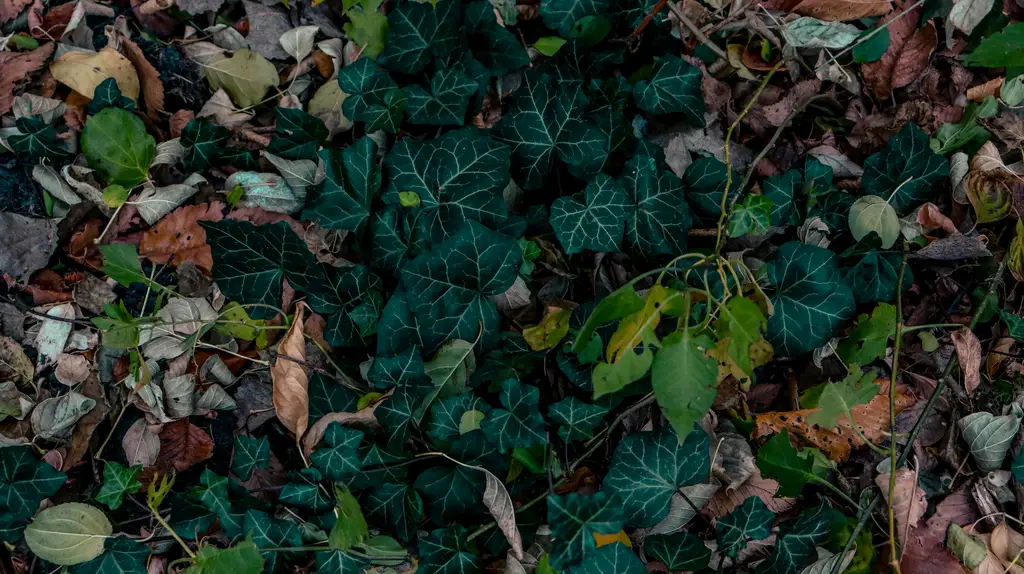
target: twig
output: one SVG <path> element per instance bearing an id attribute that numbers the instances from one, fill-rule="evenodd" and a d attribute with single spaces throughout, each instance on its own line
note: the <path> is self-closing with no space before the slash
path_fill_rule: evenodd
<path id="1" fill-rule="evenodd" d="M 680 10 L 670 2 L 667 4 L 670 10 L 693 35 L 717 55 L 724 60 L 728 61 L 728 54 L 718 46 Z"/>
<path id="2" fill-rule="evenodd" d="M 641 23 L 637 26 L 628 39 L 632 41 L 639 37 L 654 18 L 664 7 L 667 4 L 668 0 L 659 0 L 657 4 L 652 9 L 645 17 Z"/>
<path id="3" fill-rule="evenodd" d="M 889 388 L 889 402 L 890 428 L 892 433 L 896 433 L 896 388 L 899 369 L 899 361 L 903 335 L 902 294 L 903 279 L 907 263 L 908 254 L 906 242 L 903 251 L 896 290 L 896 316 L 897 320 Z M 897 468 L 894 463 L 897 457 L 897 443 L 895 436 L 891 436 L 889 454 L 890 460 L 888 494 L 889 541 L 890 551 L 890 563 L 895 573 L 900 574 L 900 560 L 896 540 L 896 523 L 894 511 L 894 497 Z"/>

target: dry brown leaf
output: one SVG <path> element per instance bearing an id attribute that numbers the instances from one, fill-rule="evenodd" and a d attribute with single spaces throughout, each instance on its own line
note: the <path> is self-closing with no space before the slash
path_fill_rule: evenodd
<path id="1" fill-rule="evenodd" d="M 958 358 L 961 371 L 964 375 L 966 392 L 970 395 L 981 383 L 980 371 L 982 356 L 982 349 L 980 341 L 969 328 L 964 327 L 953 332 L 951 336 Z"/>
<path id="2" fill-rule="evenodd" d="M 1004 567 L 1009 566 L 1011 562 L 1020 561 L 1020 556 L 1024 551 L 1024 535 L 1010 528 L 1005 522 L 1001 522 L 991 533 L 989 539 L 989 551 L 1000 561 Z"/>
<path id="3" fill-rule="evenodd" d="M 86 381 L 90 375 L 90 365 L 88 360 L 84 356 L 72 354 L 63 353 L 57 357 L 57 364 L 54 373 L 55 378 L 60 382 L 68 386 L 73 386 Z"/>
<path id="4" fill-rule="evenodd" d="M 982 146 L 971 159 L 970 165 L 972 171 L 987 172 L 993 172 L 1018 175 L 1024 175 L 1018 171 L 1015 171 L 1005 164 L 996 146 L 993 142 L 989 141 L 982 145 Z"/>
<path id="5" fill-rule="evenodd" d="M 22 346 L 12 339 L 0 334 L 0 382 L 12 381 L 19 385 L 30 385 L 33 380 L 34 366 L 23 350 Z"/>
<path id="6" fill-rule="evenodd" d="M 122 94 L 136 102 L 140 92 L 140 82 L 138 74 L 130 60 L 109 46 L 94 54 L 78 51 L 68 51 L 50 66 L 51 73 L 55 79 L 90 99 L 94 96 L 95 88 L 107 78 L 114 78 Z"/>
<path id="7" fill-rule="evenodd" d="M 172 139 L 180 137 L 182 131 L 191 120 L 195 118 L 195 114 L 193 111 L 184 109 L 176 111 L 169 119 L 168 122 Z"/>
<path id="8" fill-rule="evenodd" d="M 910 529 L 915 528 L 927 509 L 927 503 L 925 493 L 918 485 L 916 472 L 906 468 L 897 469 L 891 503 L 893 514 L 899 527 L 898 534 L 901 543 L 905 541 Z M 882 492 L 883 499 L 890 504 L 890 473 L 884 473 L 875 478 L 875 483 Z"/>
<path id="9" fill-rule="evenodd" d="M 82 460 L 89 448 L 91 439 L 96 428 L 106 417 L 108 410 L 105 397 L 97 375 L 93 372 L 85 381 L 78 391 L 95 401 L 95 405 L 77 423 L 72 433 L 71 442 L 68 448 L 61 470 L 66 472 L 72 466 Z"/>
<path id="10" fill-rule="evenodd" d="M 777 514 L 785 512 L 796 506 L 796 499 L 792 498 L 774 497 L 780 486 L 778 482 L 773 479 L 764 477 L 760 474 L 760 470 L 755 468 L 754 472 L 745 482 L 735 489 L 720 488 L 714 495 L 705 507 L 703 511 L 713 518 L 725 516 L 751 496 L 756 496 L 764 502 L 768 509 Z"/>
<path id="11" fill-rule="evenodd" d="M 869 17 L 883 16 L 892 12 L 893 6 L 891 0 L 803 0 L 793 8 L 794 12 L 802 15 L 809 16 L 828 21 L 846 21 Z"/>
<path id="12" fill-rule="evenodd" d="M 141 49 L 134 42 L 124 37 L 121 42 L 121 52 L 132 64 L 137 72 L 141 83 L 141 88 L 148 115 L 152 118 L 164 110 L 165 101 L 164 96 L 164 89 L 159 72 L 145 57 Z"/>
<path id="13" fill-rule="evenodd" d="M 214 443 L 210 436 L 200 428 L 192 424 L 186 418 L 164 425 L 160 433 L 160 451 L 154 466 L 159 472 L 166 472 L 173 469 L 179 472 L 183 471 L 202 461 L 209 459 L 213 453 Z"/>
<path id="14" fill-rule="evenodd" d="M 917 25 L 921 12 L 921 8 L 917 8 L 904 15 L 902 11 L 892 13 L 881 21 L 882 26 L 888 24 L 890 39 L 889 47 L 878 61 L 863 64 L 861 68 L 865 82 L 875 96 L 880 99 L 888 99 L 893 89 L 906 86 L 926 69 L 930 55 L 937 45 L 937 37 L 934 25 L 930 22 L 923 28 L 918 30 Z"/>
<path id="15" fill-rule="evenodd" d="M 273 387 L 273 402 L 278 419 L 285 427 L 296 435 L 296 440 L 300 441 L 308 426 L 309 411 L 308 376 L 305 370 L 305 343 L 303 333 L 303 319 L 305 304 L 300 302 L 297 306 L 292 325 L 277 347 L 278 356 L 271 368 Z"/>
<path id="16" fill-rule="evenodd" d="M 28 6 L 32 4 L 34 0 L 0 0 L 0 23 L 4 23 L 14 19 Z"/>
<path id="17" fill-rule="evenodd" d="M 50 42 L 32 51 L 26 52 L 16 52 L 4 51 L 0 52 L 0 115 L 5 114 L 12 108 L 14 101 L 13 91 L 17 83 L 28 78 L 31 73 L 41 68 L 53 52 L 56 43 Z"/>
<path id="18" fill-rule="evenodd" d="M 140 417 L 127 430 L 122 440 L 122 445 L 129 465 L 140 465 L 144 467 L 148 467 L 156 463 L 161 447 L 160 433 L 163 425 L 149 425 L 144 417 Z"/>
<path id="19" fill-rule="evenodd" d="M 923 227 L 925 232 L 940 228 L 949 233 L 957 233 L 958 231 L 954 223 L 948 217 L 941 213 L 941 210 L 934 203 L 927 203 L 922 205 L 917 214 L 916 219 L 917 223 Z"/>
<path id="20" fill-rule="evenodd" d="M 155 226 L 145 232 L 139 245 L 139 253 L 155 263 L 177 265 L 185 261 L 190 261 L 207 272 L 211 271 L 213 263 L 211 250 L 207 243 L 205 230 L 199 225 L 198 221 L 220 221 L 223 217 L 222 212 L 225 205 L 219 201 L 214 203 L 180 207 L 166 216 Z"/>
<path id="21" fill-rule="evenodd" d="M 989 96 L 996 96 L 1004 82 L 1004 77 L 999 77 L 979 85 L 973 86 L 968 89 L 966 93 L 968 99 L 974 101 L 980 102 L 985 98 Z"/>
<path id="22" fill-rule="evenodd" d="M 793 411 L 764 413 L 756 417 L 755 438 L 779 433 L 784 427 L 792 435 L 799 437 L 802 441 L 819 448 L 833 461 L 846 461 L 853 447 L 864 445 L 863 441 L 853 430 L 848 417 L 842 417 L 836 428 L 832 430 L 812 427 L 806 421 L 807 417 L 816 412 L 817 408 Z M 888 392 L 889 384 L 888 379 L 876 379 L 875 383 L 879 385 L 880 391 L 869 403 L 854 407 L 851 411 L 854 420 L 861 428 L 862 433 L 871 441 L 885 440 L 889 422 Z M 896 405 L 897 414 L 915 403 L 916 399 L 905 385 L 897 384 Z"/>
<path id="23" fill-rule="evenodd" d="M 351 426 L 355 428 L 371 428 L 380 426 L 373 412 L 381 402 L 378 401 L 356 412 L 337 412 L 329 413 L 320 418 L 315 424 L 311 426 L 302 441 L 302 446 L 307 458 L 312 452 L 322 439 L 327 427 L 332 423 L 336 422 L 346 426 Z"/>
<path id="24" fill-rule="evenodd" d="M 986 358 L 986 371 L 990 379 L 994 378 L 998 373 L 1002 365 L 1012 353 L 1015 340 L 1010 337 L 1003 337 L 998 340 L 989 352 Z"/>

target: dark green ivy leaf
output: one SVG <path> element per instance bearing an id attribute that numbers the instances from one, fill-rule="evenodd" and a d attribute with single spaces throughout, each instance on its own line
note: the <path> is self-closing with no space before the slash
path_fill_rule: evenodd
<path id="1" fill-rule="evenodd" d="M 782 245 L 772 260 L 766 266 L 768 279 L 776 291 L 769 297 L 776 311 L 768 320 L 767 337 L 779 356 L 797 356 L 811 351 L 827 342 L 843 322 L 852 317 L 855 310 L 854 296 L 850 288 L 842 281 L 835 254 L 829 250 L 799 242 L 793 241 Z"/>
<path id="2" fill-rule="evenodd" d="M 145 574 L 147 570 L 146 563 L 150 553 L 150 548 L 131 538 L 122 536 L 107 538 L 104 542 L 104 552 L 99 556 L 87 562 L 73 566 L 68 571 L 72 574 Z"/>
<path id="3" fill-rule="evenodd" d="M 614 542 L 599 548 L 588 556 L 579 567 L 572 569 L 573 574 L 646 574 L 648 571 L 644 564 L 630 548 L 620 542 Z"/>
<path id="4" fill-rule="evenodd" d="M 226 535 L 231 538 L 241 535 L 244 517 L 242 513 L 235 512 L 229 499 L 228 488 L 228 479 L 218 475 L 206 467 L 200 477 L 200 486 L 192 488 L 188 495 L 197 500 L 212 513 L 217 516 L 220 525 Z"/>
<path id="5" fill-rule="evenodd" d="M 327 427 L 324 433 L 324 440 L 326 444 L 321 446 L 310 455 L 311 464 L 322 471 L 326 478 L 336 481 L 345 481 L 362 469 L 362 463 L 358 449 L 364 435 L 361 431 L 346 427 L 337 422 L 332 422 Z"/>
<path id="6" fill-rule="evenodd" d="M 123 96 L 114 78 L 110 77 L 105 79 L 95 88 L 93 98 L 86 107 L 86 114 L 91 116 L 108 107 L 114 107 L 124 109 L 129 111 L 133 111 L 135 107 L 134 101 L 130 98 Z"/>
<path id="7" fill-rule="evenodd" d="M 561 197 L 556 199 L 551 207 L 550 222 L 553 229 L 566 254 L 571 255 L 587 249 L 600 252 L 615 252 L 619 251 L 624 229 L 624 224 L 631 216 L 633 209 L 625 192 L 617 182 L 606 174 L 598 174 L 585 188 L 585 204 L 572 197 Z"/>
<path id="8" fill-rule="evenodd" d="M 387 432 L 386 436 L 388 447 L 392 449 L 400 449 L 408 437 L 414 414 L 421 403 L 424 394 L 416 389 L 402 387 L 395 391 L 388 400 L 383 402 L 375 411 L 379 421 Z"/>
<path id="9" fill-rule="evenodd" d="M 609 411 L 607 407 L 594 404 L 590 404 L 571 396 L 550 406 L 548 412 L 551 421 L 562 425 L 557 432 L 563 441 L 588 440 L 593 437 L 593 430 L 601 421 Z"/>
<path id="10" fill-rule="evenodd" d="M 281 107 L 275 107 L 275 134 L 268 147 L 267 151 L 280 157 L 293 160 L 303 159 L 316 160 L 318 149 L 327 142 L 330 133 L 322 120 L 300 109 Z"/>
<path id="11" fill-rule="evenodd" d="M 325 268 L 326 279 L 323 284 L 306 286 L 310 307 L 324 317 L 326 322 L 324 337 L 330 345 L 338 347 L 364 347 L 370 337 L 376 333 L 383 301 L 381 280 L 364 265 L 350 265 L 343 267 L 333 267 Z"/>
<path id="12" fill-rule="evenodd" d="M 945 182 L 949 175 L 949 166 L 946 158 L 930 150 L 928 137 L 915 123 L 908 123 L 902 130 L 888 141 L 885 149 L 867 158 L 861 183 L 864 194 L 877 196 L 887 200 L 899 214 L 904 214 L 923 203 L 932 199 L 938 191 L 941 183 Z"/>
<path id="13" fill-rule="evenodd" d="M 1000 316 L 1006 325 L 1009 336 L 1018 341 L 1024 341 L 1024 319 L 1017 315 L 1001 310 L 1000 312 Z"/>
<path id="14" fill-rule="evenodd" d="M 378 129 L 386 129 L 394 134 L 405 110 L 405 97 L 387 73 L 368 57 L 364 57 L 343 68 L 339 71 L 337 80 L 343 92 L 347 95 L 342 105 L 343 115 L 353 121 L 366 122 L 365 131 L 369 133 Z"/>
<path id="15" fill-rule="evenodd" d="M 873 249 L 862 257 L 860 261 L 846 273 L 846 281 L 852 289 L 858 303 L 887 302 L 892 301 L 896 298 L 899 269 L 901 265 L 901 256 L 897 253 L 881 253 Z M 914 283 L 912 268 L 908 265 L 905 269 L 903 281 L 903 290 L 909 289 Z"/>
<path id="16" fill-rule="evenodd" d="M 557 32 L 562 37 L 570 38 L 573 27 L 577 21 L 584 17 L 607 13 L 610 5 L 610 0 L 541 0 L 540 7 L 541 19 L 547 27 Z"/>
<path id="17" fill-rule="evenodd" d="M 704 220 L 715 222 L 721 213 L 722 195 L 726 188 L 727 178 L 727 172 L 725 164 L 713 157 L 702 157 L 692 163 L 685 171 L 683 181 L 687 194 L 687 199 L 698 216 Z M 735 188 L 737 184 L 735 176 L 732 181 L 734 187 L 730 190 L 726 205 L 735 200 L 741 190 Z"/>
<path id="18" fill-rule="evenodd" d="M 329 551 L 320 551 L 315 553 L 317 568 L 316 570 L 317 574 L 360 574 L 371 567 L 371 563 L 363 558 L 354 556 L 340 550 L 333 550 Z"/>
<path id="19" fill-rule="evenodd" d="M 245 515 L 243 525 L 243 530 L 260 549 L 302 546 L 302 536 L 297 526 L 289 521 L 275 518 L 260 510 L 248 510 Z M 272 574 L 276 570 L 277 562 L 280 552 L 263 552 L 262 555 L 266 562 L 263 573 Z"/>
<path id="20" fill-rule="evenodd" d="M 740 203 L 736 204 L 728 220 L 728 236 L 734 238 L 749 234 L 758 235 L 765 233 L 772 224 L 773 206 L 772 200 L 762 195 L 750 194 Z"/>
<path id="21" fill-rule="evenodd" d="M 598 492 L 591 495 L 571 494 L 549 496 L 547 501 L 548 507 L 547 517 L 554 540 L 550 556 L 552 565 L 557 569 L 562 570 L 579 563 L 597 550 L 594 534 L 615 534 L 623 528 L 624 517 L 620 501 L 617 497 L 606 492 Z"/>
<path id="22" fill-rule="evenodd" d="M 423 360 L 417 346 L 407 346 L 405 350 L 396 355 L 388 356 L 379 355 L 373 358 L 373 363 L 368 372 L 367 379 L 380 389 L 386 389 L 396 387 L 407 387 L 418 390 L 428 391 L 432 384 L 426 374 Z"/>
<path id="23" fill-rule="evenodd" d="M 425 470 L 414 480 L 414 486 L 425 502 L 429 516 L 435 523 L 443 525 L 458 519 L 464 520 L 467 515 L 478 515 L 484 511 L 480 502 L 485 491 L 485 479 L 481 471 L 454 464 L 438 464 Z M 508 470 L 508 458 L 497 451 L 480 430 L 475 430 L 460 436 L 453 441 L 447 452 L 455 459 L 467 465 L 483 466 L 497 476 L 505 476 Z"/>
<path id="24" fill-rule="evenodd" d="M 420 559 L 418 570 L 425 574 L 476 574 L 480 569 L 477 557 L 467 549 L 464 532 L 458 528 L 434 530 L 420 539 L 418 547 Z"/>
<path id="25" fill-rule="evenodd" d="M 502 382 L 501 403 L 505 408 L 491 410 L 480 426 L 490 442 L 497 446 L 499 452 L 503 453 L 515 448 L 527 448 L 536 444 L 544 444 L 546 440 L 543 419 L 538 409 L 540 394 L 538 387 L 521 383 L 513 378 Z"/>
<path id="26" fill-rule="evenodd" d="M 408 118 L 410 123 L 442 126 L 449 125 L 462 126 L 465 122 L 465 117 L 470 98 L 478 89 L 478 83 L 457 69 L 449 68 L 437 70 L 431 79 L 430 92 L 418 85 L 406 86 Z"/>
<path id="27" fill-rule="evenodd" d="M 387 44 L 378 57 L 378 62 L 382 65 L 406 74 L 413 74 L 421 71 L 432 58 L 446 58 L 458 44 L 459 36 L 459 20 L 461 4 L 458 0 L 439 0 L 435 3 L 423 3 L 408 1 L 400 5 L 388 15 L 389 30 Z"/>
<path id="28" fill-rule="evenodd" d="M 472 393 L 467 392 L 437 400 L 431 405 L 425 428 L 425 432 L 432 442 L 442 444 L 451 442 L 462 434 L 461 426 L 463 417 L 468 413 L 475 411 L 486 414 L 492 408 Z"/>
<path id="29" fill-rule="evenodd" d="M 33 161 L 45 159 L 60 163 L 72 155 L 58 139 L 56 130 L 39 116 L 26 116 L 16 119 L 17 133 L 7 137 L 7 142 L 15 153 L 24 156 Z"/>
<path id="30" fill-rule="evenodd" d="M 711 551 L 700 538 L 689 532 L 681 531 L 673 534 L 663 534 L 648 536 L 644 541 L 644 552 L 649 556 L 663 563 L 671 571 L 699 571 L 708 567 Z"/>
<path id="31" fill-rule="evenodd" d="M 401 90 L 392 90 L 385 93 L 380 103 L 370 104 L 363 116 L 366 122 L 365 131 L 369 133 L 381 130 L 391 133 L 397 133 L 405 112 L 407 104 L 407 95 Z"/>
<path id="32" fill-rule="evenodd" d="M 798 224 L 799 215 L 794 204 L 794 200 L 803 183 L 802 172 L 795 168 L 782 173 L 769 176 L 762 181 L 763 196 L 772 201 L 771 214 L 771 226 L 782 227 Z"/>
<path id="33" fill-rule="evenodd" d="M 327 414 L 334 412 L 354 412 L 357 406 L 358 398 L 356 394 L 339 382 L 332 379 L 321 373 L 313 371 L 310 375 L 308 387 L 309 403 L 309 420 L 310 426 Z"/>
<path id="34" fill-rule="evenodd" d="M 255 438 L 243 435 L 236 435 L 234 439 L 234 446 L 231 467 L 231 472 L 244 481 L 249 481 L 255 468 L 266 468 L 269 463 L 269 440 L 265 437 Z"/>
<path id="35" fill-rule="evenodd" d="M 781 524 L 772 555 L 758 566 L 756 570 L 757 574 L 799 574 L 816 556 L 815 546 L 825 542 L 829 535 L 832 511 L 823 504 L 802 511 L 796 519 L 786 521 Z"/>
<path id="36" fill-rule="evenodd" d="M 698 428 L 689 434 L 681 445 L 674 430 L 666 427 L 654 432 L 640 432 L 626 436 L 616 448 L 603 488 L 618 495 L 621 500 L 627 526 L 652 527 L 668 514 L 672 496 L 678 488 L 698 483 L 706 478 L 710 470 L 709 441 L 707 434 Z"/>
<path id="37" fill-rule="evenodd" d="M 715 528 L 719 551 L 732 558 L 736 558 L 742 550 L 746 548 L 748 541 L 766 539 L 771 533 L 771 526 L 776 516 L 766 506 L 764 502 L 757 496 L 750 496 L 740 505 L 727 515 L 718 519 Z"/>
<path id="38" fill-rule="evenodd" d="M 406 484 L 386 483 L 372 489 L 367 496 L 364 505 L 368 519 L 382 525 L 386 525 L 391 533 L 401 540 L 408 541 L 415 536 L 418 525 L 423 517 L 423 504 L 419 495 L 413 488 Z"/>
<path id="39" fill-rule="evenodd" d="M 639 151 L 627 163 L 617 181 L 625 191 L 632 206 L 626 226 L 626 244 L 630 251 L 641 257 L 648 257 L 656 255 L 677 255 L 685 252 L 688 232 L 692 224 L 691 214 L 678 178 L 666 169 L 662 169 L 655 158 Z"/>
<path id="40" fill-rule="evenodd" d="M 701 127 L 705 126 L 704 113 L 705 107 L 701 89 L 702 74 L 700 69 L 677 57 L 665 56 L 656 61 L 653 77 L 649 80 L 642 80 L 636 83 L 634 94 L 639 108 L 653 115 L 660 115 L 680 112 L 689 124 Z"/>
<path id="41" fill-rule="evenodd" d="M 143 469 L 139 465 L 128 467 L 114 461 L 105 463 L 103 471 L 103 484 L 96 496 L 97 501 L 108 506 L 112 510 L 119 508 L 123 502 L 125 496 L 137 493 L 142 486 L 136 475 Z"/>
<path id="42" fill-rule="evenodd" d="M 529 65 L 529 56 L 517 37 L 508 29 L 498 23 L 492 4 L 486 0 L 477 0 L 465 4 L 463 29 L 466 33 L 469 47 L 474 57 L 495 76 L 505 75 Z"/>
<path id="43" fill-rule="evenodd" d="M 324 512 L 334 507 L 332 499 L 320 488 L 319 483 L 325 478 L 318 468 L 303 468 L 298 471 L 290 473 L 290 480 L 282 489 L 279 496 L 279 502 L 318 512 Z"/>
<path id="44" fill-rule="evenodd" d="M 381 185 L 381 175 L 377 158 L 378 145 L 370 136 L 364 136 L 354 144 L 343 149 L 327 148 L 320 151 L 319 156 L 325 166 L 325 177 L 323 181 L 310 189 L 306 207 L 302 215 L 304 219 L 312 220 L 329 229 L 344 229 L 360 234 L 370 216 L 373 202 L 379 194 Z"/>
<path id="45" fill-rule="evenodd" d="M 225 148 L 225 144 L 231 136 L 231 132 L 224 127 L 214 124 L 205 118 L 194 118 L 188 122 L 181 132 L 180 143 L 185 149 L 185 155 L 183 159 L 183 167 L 188 172 L 201 172 L 213 166 L 216 161 L 221 158 Z"/>
<path id="46" fill-rule="evenodd" d="M 42 500 L 55 494 L 66 482 L 67 476 L 32 455 L 32 448 L 27 446 L 0 447 L 0 509 L 6 508 L 15 519 L 32 517 Z"/>

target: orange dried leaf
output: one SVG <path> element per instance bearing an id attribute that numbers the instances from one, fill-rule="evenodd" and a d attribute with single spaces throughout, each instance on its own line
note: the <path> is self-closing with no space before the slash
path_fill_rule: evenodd
<path id="1" fill-rule="evenodd" d="M 298 303 L 292 326 L 277 347 L 278 356 L 271 368 L 273 387 L 273 402 L 277 416 L 281 423 L 296 435 L 299 441 L 307 429 L 309 416 L 308 376 L 305 370 L 305 343 L 303 333 L 303 319 L 305 304 Z"/>
<path id="2" fill-rule="evenodd" d="M 213 263 L 211 251 L 206 242 L 206 231 L 199 225 L 199 221 L 219 221 L 223 218 L 222 211 L 225 205 L 219 201 L 215 203 L 180 207 L 166 216 L 155 226 L 145 232 L 139 245 L 140 255 L 146 257 L 155 263 L 177 265 L 185 261 L 191 261 L 198 267 L 208 272 L 212 269 Z"/>
<path id="3" fill-rule="evenodd" d="M 848 21 L 868 17 L 883 16 L 892 12 L 893 6 L 891 0 L 803 0 L 792 9 L 796 13 L 828 21 Z"/>

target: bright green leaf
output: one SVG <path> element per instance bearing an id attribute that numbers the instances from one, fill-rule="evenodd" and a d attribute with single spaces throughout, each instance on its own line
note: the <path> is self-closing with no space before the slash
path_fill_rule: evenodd
<path id="1" fill-rule="evenodd" d="M 90 166 L 98 172 L 108 184 L 119 184 L 129 189 L 146 180 L 149 168 L 156 154 L 156 143 L 154 138 L 148 134 L 144 122 L 132 113 L 119 108 L 106 108 L 94 116 L 88 118 L 82 131 L 80 142 L 83 153 L 88 160 Z"/>
<path id="2" fill-rule="evenodd" d="M 822 469 L 815 465 L 810 449 L 798 450 L 792 446 L 787 430 L 783 429 L 781 433 L 775 435 L 758 449 L 756 463 L 759 470 L 764 476 L 779 481 L 780 488 L 777 494 L 781 496 L 793 497 L 798 496 L 808 482 L 817 482 L 825 478 L 819 474 Z"/>
<path id="3" fill-rule="evenodd" d="M 103 484 L 95 499 L 113 510 L 120 507 L 125 496 L 136 493 L 142 488 L 142 483 L 138 480 L 137 475 L 142 469 L 141 465 L 126 467 L 114 461 L 105 463 L 103 471 Z"/>

